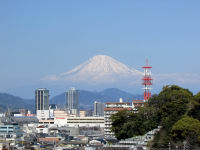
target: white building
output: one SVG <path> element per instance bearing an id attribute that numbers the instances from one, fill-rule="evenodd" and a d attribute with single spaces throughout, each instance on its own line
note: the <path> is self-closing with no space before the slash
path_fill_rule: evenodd
<path id="1" fill-rule="evenodd" d="M 55 118 L 54 120 L 54 124 L 59 126 L 59 127 L 63 126 L 74 127 L 96 127 L 94 126 L 102 127 L 103 129 L 104 125 L 104 117 L 68 117 L 64 118 Z"/>
<path id="2" fill-rule="evenodd" d="M 43 120 L 48 119 L 50 117 L 50 113 L 49 110 L 38 110 L 36 111 L 37 115 L 37 117 L 40 121 L 42 119 Z"/>
<path id="3" fill-rule="evenodd" d="M 57 105 L 55 104 L 50 104 L 49 107 L 49 116 L 50 118 L 54 118 L 54 112 L 57 108 Z"/>
<path id="4" fill-rule="evenodd" d="M 70 127 L 77 127 L 75 126 L 83 127 L 81 126 L 91 127 L 98 126 L 103 128 L 104 126 L 104 117 L 68 117 L 67 120 L 67 125 Z"/>
<path id="5" fill-rule="evenodd" d="M 22 128 L 24 133 L 31 134 L 32 134 L 36 133 L 36 129 L 38 125 L 39 124 L 33 123 L 31 124 L 23 124 L 23 128 Z"/>
<path id="6" fill-rule="evenodd" d="M 39 124 L 42 124 L 40 125 L 45 124 L 55 124 L 54 121 L 55 123 L 54 119 L 50 118 L 46 119 L 43 119 L 39 120 Z"/>
<path id="7" fill-rule="evenodd" d="M 41 125 L 36 128 L 36 133 L 40 133 L 47 134 L 49 133 L 49 129 L 48 126 Z"/>
<path id="8" fill-rule="evenodd" d="M 64 110 L 54 110 L 54 118 L 40 118 L 39 120 L 39 124 L 42 125 L 49 124 L 53 125 L 53 124 L 58 126 L 59 127 L 65 126 L 72 127 L 81 127 L 85 126 L 88 127 L 92 127 L 96 126 L 104 128 L 104 117 L 84 116 L 81 117 L 73 116 L 69 114 Z"/>
<path id="9" fill-rule="evenodd" d="M 123 102 L 121 98 L 120 101 L 121 102 L 106 102 L 106 108 L 104 108 L 104 112 L 105 124 L 104 134 L 106 138 L 113 138 L 115 137 L 113 132 L 111 132 L 111 125 L 112 123 L 110 118 L 112 114 L 114 114 L 118 112 L 119 111 L 126 109 L 131 111 L 132 109 L 132 107 L 131 107 L 129 102 Z"/>

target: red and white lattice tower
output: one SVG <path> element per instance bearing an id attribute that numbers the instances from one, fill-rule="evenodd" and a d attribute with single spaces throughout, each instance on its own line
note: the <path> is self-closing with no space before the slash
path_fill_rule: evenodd
<path id="1" fill-rule="evenodd" d="M 151 68 L 153 67 L 148 66 L 148 58 L 146 61 L 146 66 L 142 67 L 143 69 L 144 67 L 144 76 L 142 80 L 143 80 L 142 86 L 143 84 L 144 86 L 144 100 L 145 102 L 148 101 L 148 100 L 151 96 L 151 87 L 152 83 L 151 72 Z"/>

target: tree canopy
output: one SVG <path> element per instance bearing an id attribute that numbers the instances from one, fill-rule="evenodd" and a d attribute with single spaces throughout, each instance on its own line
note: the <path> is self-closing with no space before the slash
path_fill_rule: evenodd
<path id="1" fill-rule="evenodd" d="M 187 116 L 184 116 L 184 117 L 177 121 L 172 127 L 171 133 L 172 137 L 175 141 L 187 141 L 190 145 L 194 145 L 195 144 L 200 143 L 200 121 L 191 117 Z"/>
<path id="2" fill-rule="evenodd" d="M 170 142 L 175 145 L 183 140 L 186 140 L 194 145 L 198 145 L 199 139 L 199 130 L 196 129 L 195 125 L 199 125 L 198 121 L 200 120 L 200 93 L 195 95 L 187 89 L 182 88 L 176 85 L 172 85 L 170 86 L 165 86 L 161 92 L 157 95 L 153 95 L 149 100 L 143 107 L 138 110 L 138 113 L 130 112 L 126 110 L 121 111 L 111 116 L 112 126 L 111 130 L 114 132 L 117 139 L 123 139 L 128 138 L 139 135 L 143 135 L 149 131 L 159 126 L 162 126 L 161 130 L 155 137 L 153 144 L 154 147 L 161 147 L 162 145 L 166 145 Z M 184 128 L 179 124 L 184 124 L 186 126 L 191 128 L 188 129 Z M 189 126 L 190 122 L 194 125 Z M 193 136 L 189 135 L 194 132 Z"/>

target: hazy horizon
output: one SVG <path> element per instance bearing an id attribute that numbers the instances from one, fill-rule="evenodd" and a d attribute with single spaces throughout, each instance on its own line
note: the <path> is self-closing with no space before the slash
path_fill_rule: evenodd
<path id="1" fill-rule="evenodd" d="M 23 97 L 33 97 L 35 88 L 44 87 L 52 89 L 53 95 L 71 87 L 76 86 L 87 89 L 87 86 L 80 85 L 65 84 L 60 87 L 56 84 L 42 82 L 42 78 L 52 75 L 57 75 L 71 70 L 91 58 L 100 54 L 109 56 L 131 68 L 141 71 L 143 71 L 141 67 L 145 65 L 147 57 L 152 68 L 152 75 L 154 79 L 154 83 L 152 93 L 157 93 L 161 90 L 163 85 L 170 84 L 175 84 L 188 89 L 194 93 L 199 92 L 200 82 L 199 56 L 200 54 L 200 19 L 200 1 L 173 0 L 165 1 L 154 0 L 152 1 L 133 1 L 129 0 L 125 1 L 116 1 L 112 0 L 108 1 L 92 1 L 88 0 L 84 1 L 67 1 L 63 0 L 57 1 L 52 0 L 34 1 L 25 1 L 27 0 L 14 1 L 0 0 L 0 17 L 1 21 L 0 28 L 0 78 L 0 93 L 6 92 Z M 142 93 L 142 86 L 138 84 L 137 86 L 127 87 L 123 86 L 119 88 L 128 92 L 135 91 L 139 94 Z M 106 87 L 97 87 L 93 90 L 101 89 Z M 89 90 L 93 87 L 88 87 Z"/>

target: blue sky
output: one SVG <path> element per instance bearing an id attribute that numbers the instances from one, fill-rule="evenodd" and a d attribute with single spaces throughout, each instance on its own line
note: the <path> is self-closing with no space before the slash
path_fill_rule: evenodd
<path id="1" fill-rule="evenodd" d="M 141 67 L 145 64 L 145 59 L 148 58 L 154 74 L 173 74 L 175 73 L 191 75 L 191 78 L 200 74 L 199 63 L 200 65 L 200 0 L 195 0 L 191 1 L 185 0 L 170 0 L 166 1 L 154 0 L 150 1 L 146 0 L 142 1 L 103 0 L 99 1 L 85 0 L 60 0 L 58 1 L 54 0 L 32 1 L 22 0 L 18 1 L 2 0 L 0 2 L 0 92 L 8 91 L 11 89 L 33 84 L 45 76 L 65 72 L 75 67 L 93 56 L 100 54 L 108 55 L 121 62 L 129 66 L 142 71 Z M 196 86 L 200 86 L 200 81 L 196 81 L 199 82 Z"/>

